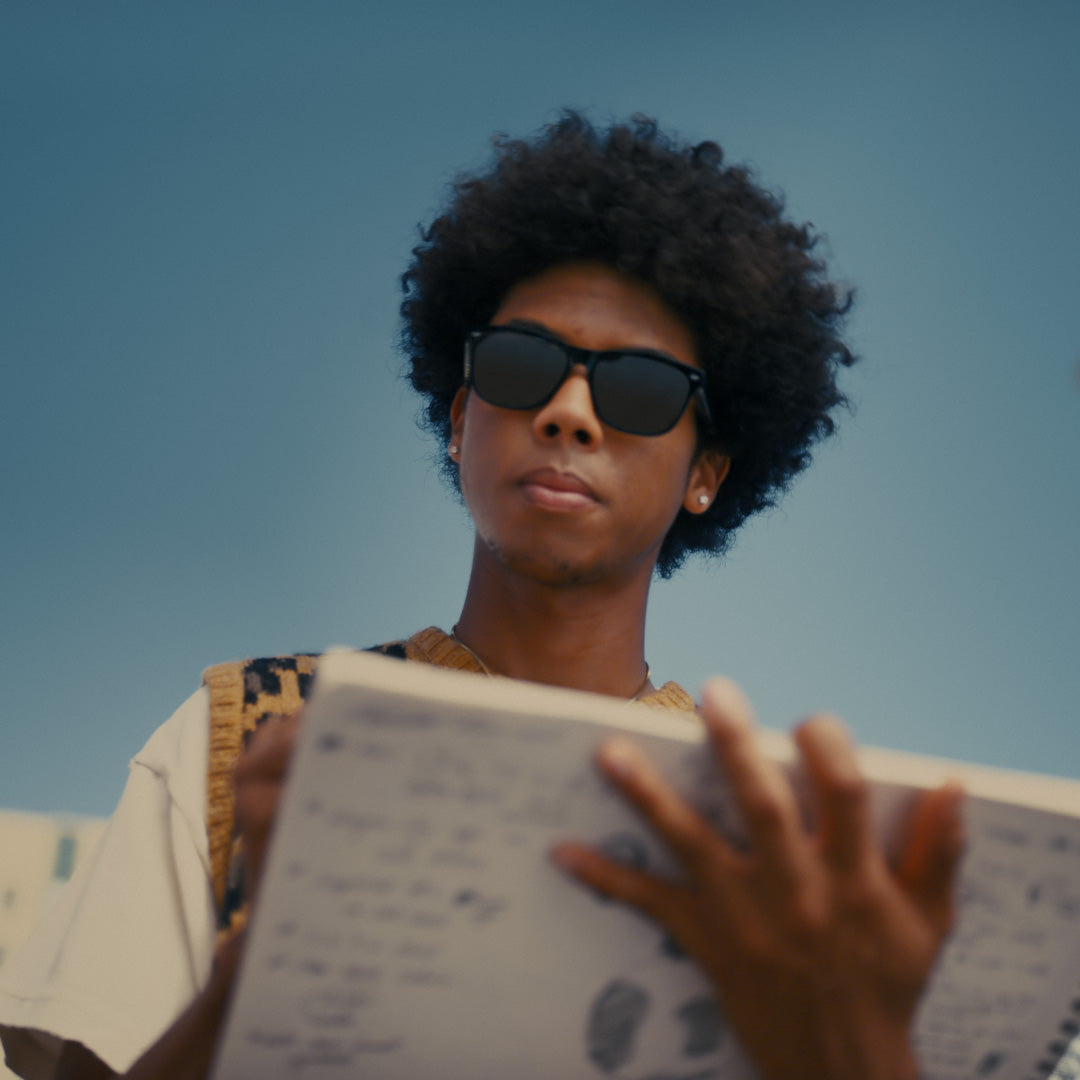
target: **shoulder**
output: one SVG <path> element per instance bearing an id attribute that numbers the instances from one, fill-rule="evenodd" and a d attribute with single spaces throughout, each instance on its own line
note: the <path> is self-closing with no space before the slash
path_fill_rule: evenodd
<path id="1" fill-rule="evenodd" d="M 234 801 L 234 769 L 243 749 L 255 730 L 271 717 L 297 713 L 310 695 L 321 653 L 299 653 L 225 662 L 206 669 L 202 680 L 208 714 L 206 747 L 202 757 L 205 791 L 205 828 L 215 903 L 222 925 L 228 925 L 232 912 L 241 908 L 242 886 Z M 374 648 L 389 655 L 404 655 L 404 642 L 395 642 Z"/>
<path id="2" fill-rule="evenodd" d="M 203 672 L 202 683 L 210 695 L 211 707 L 214 712 L 240 711 L 248 715 L 294 711 L 309 695 L 314 677 L 322 654 L 305 652 L 224 662 L 209 667 Z M 407 643 L 403 639 L 369 647 L 365 650 L 402 659 L 406 658 Z"/>
<path id="3" fill-rule="evenodd" d="M 172 786 L 181 778 L 194 770 L 205 771 L 207 754 L 210 707 L 209 694 L 205 686 L 201 686 L 187 698 L 165 723 L 158 728 L 132 759 L 131 766 L 145 768 Z"/>
<path id="4" fill-rule="evenodd" d="M 31 936 L 4 967 L 0 984 L 0 1028 L 6 1052 L 27 1076 L 51 1076 L 64 1040 L 81 1043 L 114 1070 L 122 1073 L 153 1038 L 180 1012 L 208 975 L 213 955 L 214 923 L 210 898 L 205 816 L 206 763 L 209 711 L 208 695 L 204 687 L 187 699 L 132 758 L 129 777 L 117 806 L 97 844 L 45 912 Z"/>

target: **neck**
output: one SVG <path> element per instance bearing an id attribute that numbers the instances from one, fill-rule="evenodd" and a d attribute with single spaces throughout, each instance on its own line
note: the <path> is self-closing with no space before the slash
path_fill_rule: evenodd
<path id="1" fill-rule="evenodd" d="M 630 698 L 649 688 L 644 651 L 644 629 L 651 570 L 614 585 L 610 582 L 549 584 L 519 575 L 498 563 L 481 541 L 477 541 L 466 599 L 454 632 L 490 672 L 531 681 Z"/>

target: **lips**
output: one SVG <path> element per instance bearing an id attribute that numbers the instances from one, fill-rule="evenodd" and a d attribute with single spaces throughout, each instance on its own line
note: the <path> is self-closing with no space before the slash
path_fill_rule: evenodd
<path id="1" fill-rule="evenodd" d="M 591 486 L 576 474 L 549 468 L 541 468 L 525 474 L 518 482 L 530 502 L 547 509 L 569 511 L 586 509 L 599 503 L 599 498 Z"/>

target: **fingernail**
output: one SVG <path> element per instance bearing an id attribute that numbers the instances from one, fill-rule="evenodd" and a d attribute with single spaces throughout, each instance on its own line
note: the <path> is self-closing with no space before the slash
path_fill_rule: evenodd
<path id="1" fill-rule="evenodd" d="M 582 854 L 579 849 L 572 845 L 562 844 L 553 849 L 550 853 L 551 860 L 562 869 L 573 873 L 582 863 Z"/>
<path id="2" fill-rule="evenodd" d="M 605 771 L 609 774 L 618 778 L 627 779 L 633 776 L 636 772 L 636 750 L 632 744 L 622 739 L 614 739 L 601 746 L 599 753 L 599 760 Z"/>
<path id="3" fill-rule="evenodd" d="M 714 678 L 705 684 L 702 693 L 703 706 L 709 709 L 711 719 L 724 725 L 730 730 L 747 730 L 751 724 L 741 693 L 729 680 L 722 678 Z"/>

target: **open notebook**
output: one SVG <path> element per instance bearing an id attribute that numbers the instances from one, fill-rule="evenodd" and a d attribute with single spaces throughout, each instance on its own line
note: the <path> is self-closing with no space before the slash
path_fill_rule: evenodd
<path id="1" fill-rule="evenodd" d="M 569 882 L 551 863 L 547 852 L 561 839 L 589 841 L 637 865 L 672 871 L 664 852 L 594 770 L 592 751 L 613 730 L 630 733 L 718 827 L 738 834 L 738 820 L 693 718 L 598 696 L 456 673 L 358 653 L 333 653 L 323 659 L 279 820 L 244 965 L 214 1073 L 215 1080 L 363 1077 L 367 1080 L 551 1079 L 732 1080 L 754 1076 L 700 975 L 656 925 Z M 860 758 L 874 785 L 876 818 L 887 848 L 910 804 L 913 791 L 959 776 L 969 792 L 965 813 L 969 844 L 962 871 L 960 917 L 922 1005 L 916 1036 L 926 1078 L 1020 1080 L 1049 1076 L 1080 1022 L 1080 783 L 866 748 Z M 766 752 L 795 770 L 788 737 L 762 731 Z"/>

